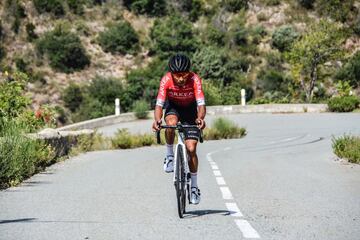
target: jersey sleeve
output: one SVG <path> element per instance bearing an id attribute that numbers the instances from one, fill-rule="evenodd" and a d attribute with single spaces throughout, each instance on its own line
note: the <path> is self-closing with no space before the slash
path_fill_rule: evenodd
<path id="1" fill-rule="evenodd" d="M 168 74 L 164 75 L 166 76 L 163 76 L 160 82 L 160 84 L 157 97 L 156 104 L 158 106 L 163 107 L 165 103 L 167 95 L 167 91 L 168 85 L 169 79 L 170 81 Z"/>
<path id="2" fill-rule="evenodd" d="M 203 105 L 205 105 L 205 99 L 202 87 L 202 81 L 200 77 L 196 74 L 194 74 L 194 88 L 196 101 L 198 106 Z"/>

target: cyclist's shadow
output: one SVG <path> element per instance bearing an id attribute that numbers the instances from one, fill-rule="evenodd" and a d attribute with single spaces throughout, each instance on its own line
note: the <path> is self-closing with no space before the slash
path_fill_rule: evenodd
<path id="1" fill-rule="evenodd" d="M 191 218 L 205 216 L 203 215 L 217 214 L 225 216 L 227 216 L 234 213 L 228 210 L 196 210 L 194 211 L 186 211 L 185 215 L 184 213 L 184 218 Z"/>

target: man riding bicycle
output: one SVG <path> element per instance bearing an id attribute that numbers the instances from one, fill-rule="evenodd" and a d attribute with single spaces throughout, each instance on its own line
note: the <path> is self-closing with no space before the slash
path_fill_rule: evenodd
<path id="1" fill-rule="evenodd" d="M 185 143 L 189 157 L 189 165 L 191 176 L 191 203 L 196 204 L 200 203 L 200 192 L 197 183 L 198 158 L 196 152 L 196 148 L 200 133 L 200 129 L 205 129 L 205 123 L 204 119 L 206 114 L 205 100 L 200 77 L 195 73 L 190 71 L 191 64 L 190 60 L 186 55 L 180 54 L 176 54 L 169 59 L 168 66 L 170 71 L 163 76 L 160 83 L 154 114 L 153 130 L 158 131 L 162 122 L 163 108 L 165 109 L 165 121 L 167 125 L 175 126 L 179 121 L 183 124 L 190 125 L 197 125 L 198 128 L 185 129 Z M 174 152 L 173 147 L 175 133 L 175 129 L 166 129 L 165 135 L 167 152 L 164 163 L 164 171 L 168 173 L 173 171 Z"/>

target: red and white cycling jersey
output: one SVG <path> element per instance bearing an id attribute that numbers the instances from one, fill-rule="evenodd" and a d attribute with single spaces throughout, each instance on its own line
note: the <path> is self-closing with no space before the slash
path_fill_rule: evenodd
<path id="1" fill-rule="evenodd" d="M 157 97 L 156 105 L 163 107 L 166 100 L 174 103 L 180 106 L 187 106 L 195 101 L 196 101 L 198 106 L 205 105 L 205 101 L 204 94 L 202 90 L 202 82 L 199 76 L 192 72 L 189 75 L 186 84 L 183 86 L 179 86 L 175 85 L 172 76 L 170 72 L 167 72 L 161 80 L 159 89 Z"/>

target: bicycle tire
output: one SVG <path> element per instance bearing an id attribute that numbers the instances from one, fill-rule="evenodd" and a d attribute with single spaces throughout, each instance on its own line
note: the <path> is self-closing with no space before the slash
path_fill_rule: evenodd
<path id="1" fill-rule="evenodd" d="M 185 178 L 184 163 L 183 154 L 183 150 L 181 146 L 179 146 L 177 150 L 176 168 L 175 177 L 175 183 L 176 195 L 177 199 L 178 213 L 180 218 L 183 218 L 183 214 L 187 211 L 185 211 L 186 205 L 186 199 Z"/>

